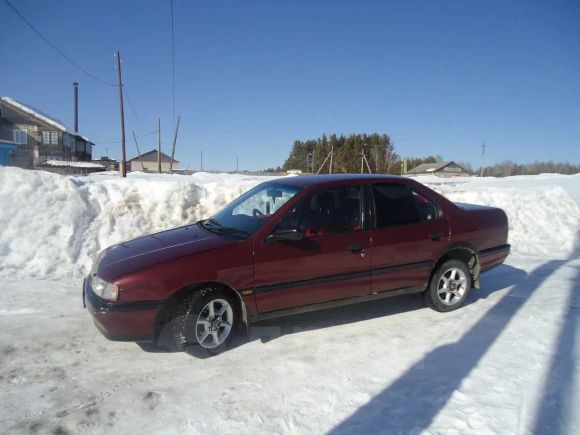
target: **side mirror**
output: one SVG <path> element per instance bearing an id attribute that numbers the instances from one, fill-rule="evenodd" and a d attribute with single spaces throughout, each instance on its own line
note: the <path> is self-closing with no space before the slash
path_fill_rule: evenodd
<path id="1" fill-rule="evenodd" d="M 269 235 L 266 239 L 267 242 L 278 241 L 297 241 L 303 239 L 303 233 L 297 229 L 293 228 L 291 229 L 285 229 L 279 230 Z"/>
<path id="2" fill-rule="evenodd" d="M 420 206 L 421 214 L 421 218 L 425 221 L 429 222 L 434 220 L 437 216 L 437 212 L 435 208 L 430 204 L 423 204 Z"/>

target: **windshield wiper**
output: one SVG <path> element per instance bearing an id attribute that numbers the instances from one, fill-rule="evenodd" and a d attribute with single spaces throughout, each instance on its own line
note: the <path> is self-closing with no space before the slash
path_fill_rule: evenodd
<path id="1" fill-rule="evenodd" d="M 210 219 L 202 220 L 198 221 L 198 225 L 202 226 L 205 229 L 209 231 L 222 233 L 243 235 L 244 236 L 248 236 L 252 234 L 248 232 L 234 227 L 227 227 L 223 225 L 213 218 L 208 218 Z M 206 225 L 210 222 L 210 226 Z"/>

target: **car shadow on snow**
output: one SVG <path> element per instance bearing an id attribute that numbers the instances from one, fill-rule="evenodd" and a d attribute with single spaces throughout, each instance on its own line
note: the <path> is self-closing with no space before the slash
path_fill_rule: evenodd
<path id="1" fill-rule="evenodd" d="M 578 332 L 578 322 L 580 315 L 580 268 L 578 268 L 572 287 L 569 293 L 566 305 L 566 310 L 558 336 L 542 391 L 544 392 L 543 399 L 538 402 L 538 408 L 535 414 L 536 418 L 534 426 L 533 433 L 540 434 L 579 433 L 580 428 L 578 424 L 580 419 L 574 415 L 574 405 L 578 406 L 578 398 L 574 398 L 574 388 L 578 385 L 578 381 L 575 377 L 577 364 L 575 353 L 576 336 Z M 576 258 L 580 258 L 580 249 L 577 249 Z"/>
<path id="2" fill-rule="evenodd" d="M 249 333 L 241 335 L 231 344 L 230 349 L 241 346 L 249 342 L 259 340 L 266 343 L 285 335 L 338 326 L 412 311 L 425 308 L 422 295 L 418 294 L 383 299 L 307 313 L 282 318 L 263 321 L 252 324 Z M 526 274 L 523 270 L 507 265 L 502 265 L 482 275 L 482 287 L 471 292 L 466 304 L 473 304 L 497 291 L 513 285 L 525 278 Z M 144 351 L 152 353 L 163 353 L 177 351 L 171 346 L 159 346 L 152 343 L 138 343 Z"/>
<path id="3" fill-rule="evenodd" d="M 541 265 L 528 275 L 518 279 L 516 284 L 468 331 L 457 342 L 435 348 L 415 364 L 384 390 L 342 422 L 329 432 L 335 434 L 366 433 L 419 433 L 428 428 L 439 412 L 499 336 L 511 320 L 543 282 L 569 260 L 551 260 Z M 498 280 L 520 275 L 514 271 L 505 270 L 507 276 L 501 278 L 502 271 L 498 268 L 492 276 L 489 291 L 484 278 L 483 297 L 492 289 L 503 285 Z M 560 381 L 555 379 L 555 385 L 560 385 Z M 475 297 L 481 297 L 475 292 Z M 538 426 L 543 426 L 540 420 Z"/>

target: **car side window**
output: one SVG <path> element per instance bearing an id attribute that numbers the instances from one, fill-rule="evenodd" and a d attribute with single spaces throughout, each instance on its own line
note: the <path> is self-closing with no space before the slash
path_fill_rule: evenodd
<path id="1" fill-rule="evenodd" d="M 420 222 L 420 216 L 412 194 L 405 184 L 376 184 L 372 186 L 373 197 L 375 205 L 376 227 L 385 227 L 411 224 Z"/>
<path id="2" fill-rule="evenodd" d="M 413 190 L 412 193 L 416 206 L 419 211 L 420 216 L 422 221 L 427 222 L 432 222 L 436 220 L 438 216 L 438 210 L 434 203 L 430 199 L 423 195 Z"/>
<path id="3" fill-rule="evenodd" d="M 312 237 L 331 234 L 347 233 L 361 230 L 361 216 L 362 192 L 359 186 L 352 187 L 344 187 L 317 192 L 312 195 L 308 198 L 295 210 L 288 213 L 288 220 L 295 220 L 298 227 L 303 233 L 305 237 Z"/>

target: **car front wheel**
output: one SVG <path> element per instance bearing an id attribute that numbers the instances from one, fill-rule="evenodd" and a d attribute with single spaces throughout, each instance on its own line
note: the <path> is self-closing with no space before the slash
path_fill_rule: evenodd
<path id="1" fill-rule="evenodd" d="M 425 294 L 425 301 L 428 306 L 437 311 L 446 312 L 454 310 L 462 306 L 467 298 L 472 285 L 471 275 L 467 266 L 462 262 L 458 260 L 449 260 L 444 263 L 437 269 L 432 278 L 429 286 Z"/>
<path id="2" fill-rule="evenodd" d="M 208 287 L 200 290 L 186 297 L 180 305 L 173 325 L 174 339 L 178 346 L 183 350 L 195 356 L 206 357 L 221 353 L 227 348 L 231 341 L 239 319 L 237 312 L 237 306 L 230 294 L 219 288 Z"/>

